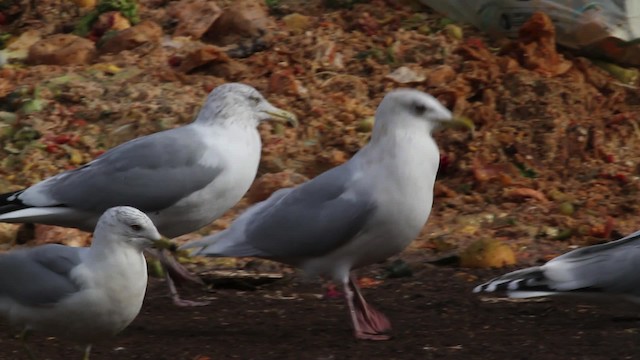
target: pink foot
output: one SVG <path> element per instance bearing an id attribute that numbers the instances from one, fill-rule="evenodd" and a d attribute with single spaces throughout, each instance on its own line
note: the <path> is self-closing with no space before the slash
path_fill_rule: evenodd
<path id="1" fill-rule="evenodd" d="M 386 316 L 368 304 L 362 298 L 363 302 L 359 305 L 357 300 L 355 301 L 356 313 L 356 320 L 358 324 L 358 328 L 355 333 L 356 337 L 360 339 L 375 340 L 387 340 L 391 338 L 387 333 L 391 330 L 391 326 L 390 322 Z"/>
<path id="2" fill-rule="evenodd" d="M 210 304 L 212 302 L 208 301 L 195 301 L 182 299 L 178 296 L 179 297 L 172 297 L 173 302 L 176 306 L 181 307 L 191 307 L 206 306 Z"/>
<path id="3" fill-rule="evenodd" d="M 181 264 L 177 260 L 172 254 L 165 250 L 150 250 L 149 252 L 159 260 L 165 269 L 165 277 L 173 303 L 179 307 L 190 307 L 205 306 L 211 303 L 208 301 L 195 301 L 182 299 L 179 294 L 176 287 L 176 283 L 189 282 L 195 283 L 200 285 L 204 285 L 204 282 L 199 277 L 188 270 Z"/>
<path id="4" fill-rule="evenodd" d="M 390 340 L 391 336 L 390 335 L 380 334 L 373 334 L 359 333 L 355 333 L 355 337 L 358 339 L 362 340 L 379 341 L 383 341 Z"/>
<path id="5" fill-rule="evenodd" d="M 382 313 L 367 303 L 363 297 L 357 285 L 356 279 L 349 279 L 345 285 L 345 289 L 346 299 L 348 303 L 354 328 L 355 337 L 359 339 L 368 340 L 388 340 L 392 337 L 388 333 L 391 329 L 391 324 L 387 317 Z"/>
<path id="6" fill-rule="evenodd" d="M 333 299 L 340 298 L 344 296 L 344 294 L 340 291 L 337 288 L 334 283 L 331 283 L 327 284 L 326 289 L 324 296 L 325 299 Z"/>
<path id="7" fill-rule="evenodd" d="M 179 294 L 177 290 L 174 282 L 168 272 L 166 272 L 165 277 L 173 303 L 179 307 L 190 307 L 205 306 L 211 303 L 208 301 L 195 301 L 182 299 Z"/>

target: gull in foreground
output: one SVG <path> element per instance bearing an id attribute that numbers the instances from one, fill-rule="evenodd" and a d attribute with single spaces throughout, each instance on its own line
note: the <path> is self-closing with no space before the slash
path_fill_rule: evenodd
<path id="1" fill-rule="evenodd" d="M 0 255 L 0 317 L 7 319 L 16 330 L 22 331 L 23 344 L 33 359 L 24 340 L 29 331 L 39 331 L 87 344 L 84 359 L 88 359 L 92 342 L 118 333 L 131 323 L 140 311 L 147 284 L 147 266 L 142 250 L 162 238 L 153 223 L 143 212 L 131 207 L 115 207 L 107 210 L 99 219 L 90 248 L 82 248 L 51 244 L 14 251 Z"/>
<path id="2" fill-rule="evenodd" d="M 375 124 L 370 142 L 343 165 L 336 167 L 297 187 L 278 190 L 266 200 L 251 207 L 234 221 L 228 229 L 200 240 L 185 244 L 181 248 L 201 248 L 192 255 L 243 257 L 250 256 L 276 260 L 299 267 L 311 274 L 330 276 L 337 282 L 343 285 L 356 337 L 361 339 L 386 340 L 390 329 L 389 320 L 365 301 L 350 270 L 380 261 L 400 252 L 417 236 L 427 220 L 432 206 L 434 184 L 439 163 L 439 150 L 431 135 L 432 131 L 442 125 L 458 123 L 449 111 L 430 95 L 414 90 L 403 89 L 393 91 L 385 96 L 375 114 Z"/>
<path id="3" fill-rule="evenodd" d="M 581 297 L 590 299 L 605 298 L 619 298 L 640 304 L 640 273 L 637 266 L 640 255 L 640 230 L 621 239 L 607 243 L 576 249 L 553 259 L 541 266 L 532 267 L 508 273 L 477 286 L 473 291 L 477 293 L 482 292 L 506 292 L 511 298 L 525 298 L 547 296 L 566 296 Z"/>
<path id="4" fill-rule="evenodd" d="M 93 230 L 100 215 L 107 209 L 114 206 L 132 206 L 146 213 L 164 236 L 171 238 L 194 231 L 212 222 L 237 203 L 247 191 L 255 177 L 261 153 L 261 140 L 256 126 L 265 119 L 285 119 L 297 125 L 295 115 L 272 106 L 254 87 L 237 83 L 230 83 L 219 86 L 211 92 L 194 122 L 185 126 L 141 137 L 117 146 L 82 167 L 59 174 L 20 191 L 0 195 L 0 222 L 27 223 L 39 223 L 77 228 L 87 231 Z M 189 278 L 189 274 L 178 262 L 162 253 L 154 253 L 173 271 L 166 273 Z M 166 276 L 175 304 L 180 305 L 196 305 L 201 304 L 180 299 L 171 278 Z"/>

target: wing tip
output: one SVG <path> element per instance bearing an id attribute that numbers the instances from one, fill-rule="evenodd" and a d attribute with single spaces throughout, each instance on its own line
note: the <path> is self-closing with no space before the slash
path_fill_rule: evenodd
<path id="1" fill-rule="evenodd" d="M 31 206 L 24 204 L 18 196 L 26 190 L 24 189 L 21 190 L 15 191 L 0 194 L 0 214 L 4 214 L 19 210 L 25 209 Z"/>
<path id="2" fill-rule="evenodd" d="M 499 292 L 506 292 L 510 294 L 513 292 L 554 292 L 554 290 L 548 286 L 548 280 L 542 270 L 538 267 L 529 268 L 520 270 L 497 277 L 477 286 L 473 289 L 473 293 L 479 293 L 484 292 L 488 293 Z"/>

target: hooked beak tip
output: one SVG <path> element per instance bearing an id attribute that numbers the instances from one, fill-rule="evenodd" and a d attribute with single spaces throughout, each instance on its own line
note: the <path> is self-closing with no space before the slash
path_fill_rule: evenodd
<path id="1" fill-rule="evenodd" d="M 475 125 L 471 119 L 465 116 L 453 116 L 450 122 L 449 123 L 449 127 L 453 127 L 466 129 L 473 133 L 475 129 Z"/>
<path id="2" fill-rule="evenodd" d="M 298 127 L 299 123 L 296 115 L 290 112 L 283 110 L 278 109 L 276 110 L 266 111 L 264 112 L 271 116 L 273 120 L 290 123 L 289 124 L 293 127 Z"/>
<path id="3" fill-rule="evenodd" d="M 176 244 L 171 241 L 168 239 L 162 237 L 152 241 L 152 246 L 150 247 L 160 250 L 167 249 L 165 250 L 174 251 L 176 248 Z"/>

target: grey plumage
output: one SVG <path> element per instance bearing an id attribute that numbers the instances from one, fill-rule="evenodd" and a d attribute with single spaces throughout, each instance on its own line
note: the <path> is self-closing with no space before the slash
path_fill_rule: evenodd
<path id="1" fill-rule="evenodd" d="M 112 206 L 124 205 L 136 207 L 149 215 L 163 235 L 173 237 L 194 231 L 210 223 L 240 200 L 249 187 L 256 173 L 260 155 L 261 142 L 256 127 L 260 121 L 274 117 L 296 120 L 294 116 L 274 107 L 250 86 L 234 83 L 222 85 L 212 91 L 194 122 L 185 126 L 153 134 L 126 142 L 106 152 L 95 160 L 77 169 L 64 172 L 20 191 L 0 196 L 0 222 L 32 222 L 73 227 L 92 232 L 99 215 Z"/>
<path id="2" fill-rule="evenodd" d="M 350 274 L 350 270 L 383 260 L 403 250 L 418 234 L 426 222 L 432 206 L 434 182 L 439 162 L 439 152 L 430 132 L 444 124 L 452 124 L 456 122 L 451 113 L 432 97 L 419 91 L 403 89 L 388 93 L 378 108 L 371 141 L 347 162 L 295 188 L 279 190 L 266 200 L 251 207 L 222 232 L 182 246 L 183 249 L 200 248 L 193 255 L 226 256 L 254 256 L 274 259 L 300 267 L 308 273 L 328 276 L 343 284 L 357 338 L 376 340 L 387 339 L 390 325 L 386 317 L 365 302 Z"/>
<path id="3" fill-rule="evenodd" d="M 21 304 L 35 307 L 44 306 L 51 306 L 65 297 L 79 290 L 79 286 L 69 276 L 71 270 L 81 262 L 81 253 L 88 249 L 82 248 L 76 248 L 55 244 L 49 244 L 30 249 L 17 250 L 0 256 L 0 298 L 11 298 Z"/>
<path id="4" fill-rule="evenodd" d="M 195 120 L 191 124 L 132 140 L 109 150 L 95 160 L 75 170 L 66 171 L 20 191 L 0 195 L 0 222 L 37 223 L 80 228 L 92 232 L 100 215 L 108 208 L 121 205 L 133 206 L 148 214 L 162 234 L 171 238 L 191 232 L 211 223 L 239 201 L 249 188 L 255 177 L 261 153 L 261 142 L 257 127 L 260 122 L 269 119 L 282 119 L 297 123 L 294 115 L 273 106 L 255 89 L 245 84 L 232 83 L 219 86 L 211 92 Z M 175 261 L 162 257 L 172 268 L 174 274 L 193 279 Z M 167 279 L 177 305 L 193 304 L 179 298 L 170 279 Z"/>
<path id="5" fill-rule="evenodd" d="M 0 317 L 5 318 L 17 330 L 22 332 L 37 331 L 87 344 L 86 357 L 93 341 L 115 334 L 125 328 L 137 315 L 141 307 L 147 284 L 146 263 L 141 251 L 162 238 L 151 221 L 143 212 L 131 207 L 113 207 L 100 216 L 90 248 L 78 248 L 59 245 L 49 245 L 19 250 L 0 255 Z"/>
<path id="6" fill-rule="evenodd" d="M 79 168 L 52 177 L 16 196 L 32 206 L 63 206 L 90 212 L 119 205 L 133 206 L 146 212 L 159 211 L 174 205 L 180 200 L 201 189 L 215 180 L 222 170 L 222 164 L 212 165 L 201 165 L 206 151 L 206 145 L 197 133 L 197 129 L 188 126 L 153 134 L 127 142 L 107 152 L 99 158 Z M 207 159 L 209 163 L 216 164 L 216 159 Z M 162 233 L 173 233 L 169 228 Z M 45 192 L 49 196 L 37 196 Z M 189 174 L 185 182 L 185 173 Z M 87 227 L 83 230 L 93 230 Z"/>
<path id="7" fill-rule="evenodd" d="M 369 188 L 356 190 L 349 188 L 350 167 L 337 167 L 320 175 L 312 181 L 305 183 L 294 189 L 284 189 L 260 205 L 260 209 L 256 209 L 245 229 L 246 242 L 229 244 L 224 242 L 217 242 L 206 250 L 214 252 L 219 243 L 221 255 L 230 252 L 241 256 L 254 256 L 285 259 L 289 262 L 297 263 L 299 259 L 303 259 L 325 255 L 342 246 L 362 230 L 376 206 Z M 222 248 L 227 244 L 233 248 Z"/>

